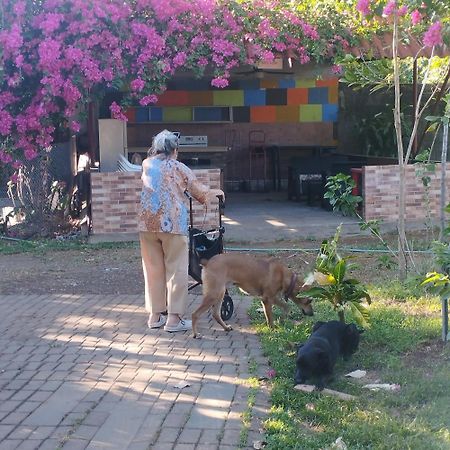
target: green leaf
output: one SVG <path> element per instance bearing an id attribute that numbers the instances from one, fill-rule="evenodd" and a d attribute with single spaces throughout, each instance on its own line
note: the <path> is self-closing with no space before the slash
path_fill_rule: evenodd
<path id="1" fill-rule="evenodd" d="M 309 289 L 300 293 L 299 294 L 300 297 L 304 297 L 304 296 L 316 299 L 322 299 L 326 298 L 326 296 L 327 292 L 325 288 L 321 287 L 313 287 Z"/>
<path id="2" fill-rule="evenodd" d="M 432 122 L 440 121 L 441 119 L 441 117 L 439 116 L 427 116 L 426 115 L 425 120 Z"/>
<path id="3" fill-rule="evenodd" d="M 337 263 L 333 271 L 333 274 L 335 279 L 337 283 L 341 283 L 343 280 L 345 276 L 346 270 L 346 263 L 345 259 L 343 259 Z"/>
<path id="4" fill-rule="evenodd" d="M 352 313 L 358 325 L 359 325 L 364 328 L 370 328 L 370 314 L 368 310 L 363 305 L 359 303 L 349 302 L 349 306 Z"/>
<path id="5" fill-rule="evenodd" d="M 419 285 L 424 286 L 426 284 L 435 284 L 449 281 L 449 279 L 448 275 L 445 275 L 440 273 L 434 272 L 430 272 L 432 273 L 427 273 L 426 278 Z"/>

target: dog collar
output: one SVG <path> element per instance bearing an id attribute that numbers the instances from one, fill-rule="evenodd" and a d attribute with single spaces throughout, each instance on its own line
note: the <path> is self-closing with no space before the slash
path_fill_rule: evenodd
<path id="1" fill-rule="evenodd" d="M 294 273 L 293 272 L 291 279 L 290 284 L 287 290 L 284 295 L 284 298 L 287 302 L 289 298 L 289 297 L 293 292 L 297 279 L 297 275 Z"/>

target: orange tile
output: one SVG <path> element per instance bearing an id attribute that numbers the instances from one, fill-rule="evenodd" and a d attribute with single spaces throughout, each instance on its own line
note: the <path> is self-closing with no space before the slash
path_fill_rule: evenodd
<path id="1" fill-rule="evenodd" d="M 129 122 L 134 122 L 135 120 L 135 112 L 136 112 L 135 108 L 128 108 L 124 113 L 124 114 L 127 118 Z"/>
<path id="2" fill-rule="evenodd" d="M 191 106 L 209 106 L 213 105 L 213 91 L 189 91 L 188 94 L 188 104 Z"/>
<path id="3" fill-rule="evenodd" d="M 276 106 L 255 106 L 250 108 L 250 122 L 261 123 L 271 123 L 276 122 Z"/>
<path id="4" fill-rule="evenodd" d="M 189 104 L 189 100 L 188 91 L 170 91 L 168 90 L 159 96 L 158 101 L 156 104 L 158 106 L 184 106 Z"/>
<path id="5" fill-rule="evenodd" d="M 308 89 L 306 88 L 289 88 L 291 89 L 287 89 L 287 104 L 290 105 L 295 105 L 308 104 Z"/>
<path id="6" fill-rule="evenodd" d="M 260 82 L 260 88 L 264 89 L 265 88 L 278 88 L 278 82 L 277 80 L 265 79 L 261 79 Z"/>
<path id="7" fill-rule="evenodd" d="M 338 102 L 338 85 L 334 85 L 336 86 L 330 86 L 328 89 L 328 103 L 333 104 L 337 104 Z"/>
<path id="8" fill-rule="evenodd" d="M 279 122 L 299 122 L 299 107 L 297 106 L 277 106 L 276 109 L 276 121 Z"/>
<path id="9" fill-rule="evenodd" d="M 337 86 L 338 84 L 338 78 L 330 78 L 328 79 L 320 79 L 316 80 L 316 86 L 319 87 L 328 87 Z"/>

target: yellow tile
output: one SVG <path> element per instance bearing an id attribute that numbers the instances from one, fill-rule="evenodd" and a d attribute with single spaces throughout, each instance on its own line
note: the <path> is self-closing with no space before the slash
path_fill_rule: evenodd
<path id="1" fill-rule="evenodd" d="M 315 105 L 300 105 L 300 122 L 322 122 L 322 105 L 317 105 L 313 104 Z"/>
<path id="2" fill-rule="evenodd" d="M 316 87 L 316 80 L 312 79 L 297 79 L 296 82 L 296 87 L 301 87 L 305 88 Z"/>

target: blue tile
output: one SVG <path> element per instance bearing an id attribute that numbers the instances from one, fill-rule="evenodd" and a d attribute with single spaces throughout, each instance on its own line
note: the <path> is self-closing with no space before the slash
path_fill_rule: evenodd
<path id="1" fill-rule="evenodd" d="M 278 87 L 281 88 L 294 88 L 296 87 L 296 83 L 295 79 L 281 79 L 280 81 L 279 79 Z"/>
<path id="2" fill-rule="evenodd" d="M 253 90 L 244 90 L 244 105 L 247 106 L 262 106 L 266 105 L 266 90 L 255 89 Z"/>
<path id="3" fill-rule="evenodd" d="M 135 121 L 138 122 L 148 122 L 149 120 L 149 108 L 143 107 L 138 107 L 140 108 L 136 108 L 135 117 Z"/>
<path id="4" fill-rule="evenodd" d="M 194 121 L 220 121 L 225 120 L 224 115 L 224 108 L 220 107 L 195 107 L 194 110 Z"/>
<path id="5" fill-rule="evenodd" d="M 337 122 L 338 118 L 338 105 L 336 104 L 324 104 L 322 107 L 322 116 L 323 114 L 322 120 L 325 122 Z"/>
<path id="6" fill-rule="evenodd" d="M 163 115 L 162 108 L 160 107 L 151 107 L 150 110 L 150 120 L 153 121 L 162 121 L 163 119 Z"/>
<path id="7" fill-rule="evenodd" d="M 308 91 L 308 103 L 311 104 L 327 104 L 328 102 L 328 88 L 326 87 L 320 87 L 318 88 L 309 88 Z"/>

